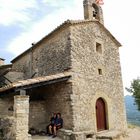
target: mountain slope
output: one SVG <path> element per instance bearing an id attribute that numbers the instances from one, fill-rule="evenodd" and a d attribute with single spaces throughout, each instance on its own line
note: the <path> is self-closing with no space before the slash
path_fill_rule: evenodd
<path id="1" fill-rule="evenodd" d="M 133 96 L 127 96 L 129 95 L 125 96 L 125 102 L 127 117 L 127 119 L 129 123 L 140 126 L 140 111 L 137 110 L 137 105 L 135 104 L 135 100 Z"/>

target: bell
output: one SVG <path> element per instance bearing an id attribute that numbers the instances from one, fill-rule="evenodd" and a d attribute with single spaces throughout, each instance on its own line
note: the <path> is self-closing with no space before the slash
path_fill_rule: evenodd
<path id="1" fill-rule="evenodd" d="M 93 11 L 93 17 L 96 17 L 97 16 L 97 12 L 95 11 Z"/>

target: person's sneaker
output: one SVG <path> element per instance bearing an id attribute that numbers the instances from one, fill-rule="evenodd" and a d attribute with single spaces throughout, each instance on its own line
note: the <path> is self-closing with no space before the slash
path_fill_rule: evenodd
<path id="1" fill-rule="evenodd" d="M 52 138 L 55 138 L 56 136 L 57 135 L 53 135 Z"/>

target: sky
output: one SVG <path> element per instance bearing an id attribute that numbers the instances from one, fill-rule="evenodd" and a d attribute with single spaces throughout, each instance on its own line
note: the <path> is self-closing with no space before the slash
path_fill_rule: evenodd
<path id="1" fill-rule="evenodd" d="M 63 22 L 68 19 L 84 19 L 83 12 L 83 0 L 0 0 L 0 58 L 6 58 L 6 63 L 10 63 L 11 60 L 24 51 L 30 47 L 32 43 L 37 42 L 58 26 Z M 140 4 L 140 0 L 134 0 L 132 1 L 128 0 L 104 0 L 104 5 L 102 5 L 104 16 L 105 27 L 111 32 L 122 45 L 120 49 L 120 55 L 122 71 L 123 82 L 124 88 L 129 87 L 132 80 L 140 76 L 140 67 L 139 63 L 140 57 L 140 14 L 139 16 L 140 10 L 139 6 Z M 129 93 L 124 90 L 125 95 Z"/>

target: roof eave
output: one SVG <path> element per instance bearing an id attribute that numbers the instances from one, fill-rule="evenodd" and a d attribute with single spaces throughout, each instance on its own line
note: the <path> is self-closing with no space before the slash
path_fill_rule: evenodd
<path id="1" fill-rule="evenodd" d="M 24 80 L 13 83 L 10 84 L 1 88 L 0 89 L 0 94 L 8 91 L 12 89 L 16 92 L 20 90 L 21 89 L 29 89 L 45 85 L 52 84 L 68 80 L 71 76 L 71 73 L 69 72 L 62 72 L 64 73 L 59 73 L 54 75 L 39 77 L 31 79 Z"/>

